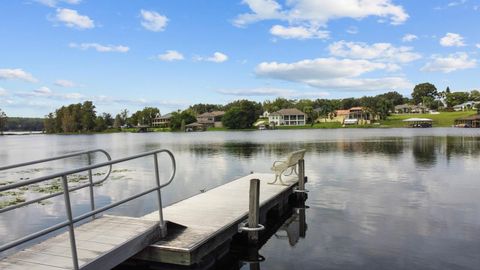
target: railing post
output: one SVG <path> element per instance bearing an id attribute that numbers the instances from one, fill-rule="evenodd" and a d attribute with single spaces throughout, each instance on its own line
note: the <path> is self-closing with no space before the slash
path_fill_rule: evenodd
<path id="1" fill-rule="evenodd" d="M 159 174 L 157 153 L 155 153 L 154 156 L 154 163 L 155 175 L 157 187 L 157 192 L 159 212 L 159 220 L 161 232 L 161 237 L 165 237 L 167 233 L 166 228 L 164 221 L 163 214 L 163 210 L 161 194 L 161 187 Z"/>
<path id="2" fill-rule="evenodd" d="M 248 226 L 250 228 L 257 228 L 259 224 L 259 209 L 260 187 L 260 179 L 250 179 L 249 205 Z M 257 245 L 259 239 L 259 235 L 258 231 L 248 231 L 248 240 L 249 244 Z"/>
<path id="3" fill-rule="evenodd" d="M 63 174 L 62 179 L 63 186 L 66 211 L 67 216 L 69 223 L 69 231 L 71 250 L 74 268 L 75 270 L 79 270 L 78 259 L 74 230 L 74 227 L 72 211 L 71 206 L 69 193 L 67 176 Z"/>
<path id="4" fill-rule="evenodd" d="M 92 169 L 88 170 L 89 184 L 90 199 L 91 211 L 93 211 L 95 210 L 94 191 L 93 178 L 92 173 Z M 89 166 L 92 165 L 91 157 L 91 153 L 87 153 L 88 163 Z M 92 217 L 95 218 L 95 215 Z"/>

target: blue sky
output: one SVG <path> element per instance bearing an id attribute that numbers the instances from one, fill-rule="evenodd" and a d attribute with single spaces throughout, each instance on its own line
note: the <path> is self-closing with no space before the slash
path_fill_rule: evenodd
<path id="1" fill-rule="evenodd" d="M 103 1 L 83 0 L 7 0 L 0 3 L 0 108 L 11 116 L 42 116 L 62 105 L 93 99 L 98 112 L 116 113 L 126 107 L 131 113 L 146 106 L 155 106 L 165 113 L 196 103 L 224 103 L 241 98 L 261 101 L 278 97 L 297 98 L 330 98 L 359 97 L 394 90 L 406 95 L 410 94 L 415 84 L 428 81 L 435 84 L 440 91 L 448 86 L 455 91 L 479 89 L 480 17 L 480 0 L 437 0 L 433 1 L 401 0 L 260 0 L 208 1 L 204 0 L 148 1 L 107 0 Z"/>

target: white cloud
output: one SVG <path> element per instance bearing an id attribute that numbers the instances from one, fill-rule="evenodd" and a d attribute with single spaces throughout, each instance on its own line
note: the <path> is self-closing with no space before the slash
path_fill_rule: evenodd
<path id="1" fill-rule="evenodd" d="M 118 104 L 123 106 L 127 105 L 140 106 L 161 106 L 171 108 L 187 107 L 189 103 L 185 101 L 171 100 L 156 100 L 149 98 L 120 98 L 102 95 L 97 96 L 89 97 L 88 96 L 88 100 L 92 100 L 96 104 L 108 105 L 111 104 Z"/>
<path id="2" fill-rule="evenodd" d="M 0 96 L 7 96 L 8 94 L 7 90 L 1 87 L 0 88 Z"/>
<path id="3" fill-rule="evenodd" d="M 69 47 L 73 48 L 77 48 L 83 50 L 94 49 L 99 52 L 114 52 L 125 53 L 129 51 L 129 47 L 121 45 L 103 45 L 96 43 L 83 43 L 79 44 L 75 43 L 71 43 L 70 42 Z"/>
<path id="4" fill-rule="evenodd" d="M 418 39 L 418 36 L 417 36 L 413 34 L 407 34 L 403 36 L 402 39 L 403 42 L 411 42 Z"/>
<path id="5" fill-rule="evenodd" d="M 6 80 L 17 79 L 29 82 L 36 82 L 39 81 L 35 78 L 29 73 L 28 73 L 21 69 L 0 69 L 0 80 Z"/>
<path id="6" fill-rule="evenodd" d="M 55 7 L 60 3 L 72 4 L 73 5 L 78 4 L 82 1 L 80 0 L 36 0 L 36 2 L 38 2 L 44 5 L 51 7 Z"/>
<path id="7" fill-rule="evenodd" d="M 459 70 L 475 68 L 477 63 L 477 59 L 471 59 L 467 53 L 463 52 L 460 52 L 443 57 L 439 55 L 433 55 L 430 62 L 429 62 L 421 68 L 422 71 L 433 72 L 439 72 L 448 73 Z"/>
<path id="8" fill-rule="evenodd" d="M 64 87 L 68 88 L 69 87 L 73 87 L 77 85 L 73 82 L 68 80 L 60 79 L 58 80 L 56 80 L 55 83 L 56 86 Z"/>
<path id="9" fill-rule="evenodd" d="M 228 56 L 227 55 L 220 52 L 215 52 L 212 56 L 208 57 L 204 57 L 198 56 L 194 57 L 194 60 L 199 61 L 207 61 L 211 62 L 220 63 L 224 62 L 228 60 Z"/>
<path id="10" fill-rule="evenodd" d="M 44 87 L 41 87 L 33 91 L 33 93 L 34 93 L 41 96 L 48 96 L 52 94 L 52 92 L 48 87 L 42 86 Z"/>
<path id="11" fill-rule="evenodd" d="M 79 100 L 85 98 L 85 96 L 79 93 L 61 93 L 52 91 L 52 90 L 45 86 L 44 86 L 29 92 L 19 92 L 15 93 L 15 96 L 26 98 L 33 98 L 31 97 L 47 99 L 60 100 Z"/>
<path id="12" fill-rule="evenodd" d="M 275 36 L 286 39 L 301 39 L 299 40 L 308 39 L 325 39 L 329 38 L 329 31 L 320 30 L 316 27 L 312 27 L 308 28 L 301 26 L 294 26 L 286 27 L 279 25 L 275 25 L 270 29 L 270 33 Z"/>
<path id="13" fill-rule="evenodd" d="M 396 47 L 389 43 L 376 43 L 369 45 L 362 42 L 352 42 L 341 41 L 330 44 L 328 48 L 331 55 L 339 57 L 344 57 L 358 59 L 364 59 L 403 63 L 411 62 L 421 58 L 420 54 L 413 52 L 413 48 L 409 47 Z"/>
<path id="14" fill-rule="evenodd" d="M 74 28 L 83 29 L 90 29 L 95 27 L 94 21 L 87 16 L 85 15 L 81 15 L 75 10 L 64 8 L 59 8 L 55 11 L 57 12 L 56 16 L 56 20 L 64 23 L 66 26 Z"/>
<path id="15" fill-rule="evenodd" d="M 163 61 L 174 61 L 183 60 L 184 58 L 184 57 L 180 52 L 173 50 L 168 50 L 163 54 L 161 54 L 157 56 L 158 58 L 159 59 Z"/>
<path id="16" fill-rule="evenodd" d="M 365 78 L 359 78 L 359 76 L 375 71 L 388 71 L 392 68 L 390 64 L 363 60 L 327 58 L 317 58 L 304 60 L 292 63 L 263 62 L 257 66 L 255 71 L 258 76 L 262 77 L 302 83 L 315 87 L 323 89 L 358 90 L 368 90 L 403 89 L 408 88 L 412 85 L 405 78 L 401 77 Z"/>
<path id="17" fill-rule="evenodd" d="M 477 43 L 475 46 L 480 49 L 480 43 Z"/>
<path id="18" fill-rule="evenodd" d="M 277 97 L 294 98 L 309 97 L 313 98 L 324 97 L 330 95 L 326 92 L 301 92 L 296 90 L 280 88 L 274 88 L 266 87 L 264 88 L 238 89 L 222 89 L 217 91 L 217 92 L 225 95 L 229 95 L 243 97 Z"/>
<path id="19" fill-rule="evenodd" d="M 445 47 L 460 47 L 465 46 L 464 39 L 461 35 L 454 33 L 447 33 L 445 36 L 440 39 L 440 44 Z"/>
<path id="20" fill-rule="evenodd" d="M 294 24 L 303 23 L 307 23 L 314 26 L 325 25 L 332 19 L 346 18 L 361 19 L 371 16 L 375 16 L 390 19 L 391 23 L 396 25 L 404 23 L 408 19 L 409 15 L 404 10 L 402 6 L 393 4 L 391 0 L 342 0 L 332 1 L 302 0 L 286 1 L 284 7 L 275 0 L 245 0 L 242 2 L 250 8 L 251 12 L 238 15 L 233 24 L 239 26 L 244 26 L 251 23 L 263 20 L 280 20 L 287 21 Z"/>
<path id="21" fill-rule="evenodd" d="M 153 11 L 143 10 L 143 8 L 140 12 L 142 18 L 141 25 L 148 30 L 156 32 L 164 31 L 168 21 L 168 18 L 165 16 Z"/>
<path id="22" fill-rule="evenodd" d="M 468 1 L 466 0 L 460 0 L 458 1 L 454 1 L 447 4 L 447 7 L 453 7 L 462 5 L 466 3 Z"/>
<path id="23" fill-rule="evenodd" d="M 352 27 L 347 28 L 346 32 L 350 34 L 358 34 L 359 32 L 358 28 L 354 26 L 350 26 Z"/>

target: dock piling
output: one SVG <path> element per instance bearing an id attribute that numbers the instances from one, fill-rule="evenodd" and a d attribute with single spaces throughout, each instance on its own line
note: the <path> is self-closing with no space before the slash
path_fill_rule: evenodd
<path id="1" fill-rule="evenodd" d="M 305 188 L 306 177 L 305 176 L 305 163 L 304 159 L 300 159 L 298 162 L 298 189 L 296 190 L 297 194 L 297 199 L 300 200 L 300 201 L 305 199 L 306 195 L 305 193 L 308 192 Z"/>
<path id="2" fill-rule="evenodd" d="M 259 224 L 259 212 L 260 190 L 260 179 L 250 179 L 249 205 L 248 226 L 250 228 L 257 228 Z M 248 240 L 249 244 L 254 244 L 254 245 L 258 243 L 259 236 L 258 235 L 258 231 L 248 231 Z"/>

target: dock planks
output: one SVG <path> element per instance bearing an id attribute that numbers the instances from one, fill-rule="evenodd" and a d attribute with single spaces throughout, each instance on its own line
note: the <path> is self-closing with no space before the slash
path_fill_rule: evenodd
<path id="1" fill-rule="evenodd" d="M 166 220 L 182 226 L 179 230 L 167 231 L 167 237 L 152 245 L 136 256 L 137 259 L 183 265 L 191 265 L 198 262 L 202 257 L 230 239 L 237 231 L 238 225 L 248 217 L 250 179 L 260 179 L 260 209 L 264 208 L 268 202 L 281 199 L 293 192 L 293 188 L 298 182 L 298 176 L 284 177 L 284 182 L 289 185 L 271 185 L 266 183 L 274 181 L 274 174 L 263 174 L 255 173 L 233 181 L 164 208 L 163 213 Z M 142 218 L 153 220 L 157 217 L 157 213 L 151 213 Z"/>
<path id="2" fill-rule="evenodd" d="M 165 220 L 174 225 L 172 230 L 169 226 L 167 236 L 159 241 L 161 233 L 158 224 L 158 212 L 156 211 L 141 218 L 134 218 L 114 216 L 103 216 L 76 227 L 75 232 L 80 269 L 109 269 L 134 256 L 141 260 L 182 265 L 190 265 L 200 262 L 202 258 L 228 242 L 238 231 L 238 226 L 248 218 L 250 179 L 260 179 L 260 213 L 265 213 L 272 207 L 279 204 L 285 204 L 294 187 L 298 185 L 298 176 L 283 177 L 284 182 L 288 185 L 271 185 L 266 183 L 274 181 L 274 174 L 263 174 L 255 173 L 238 179 L 164 208 L 163 213 Z M 73 269 L 68 231 L 12 255 L 0 261 L 0 269 L 10 270 L 27 269 Z"/>
<path id="3" fill-rule="evenodd" d="M 103 216 L 81 225 L 75 228 L 75 232 L 80 269 L 110 269 L 142 250 L 146 246 L 154 242 L 160 238 L 160 231 L 158 221 L 135 218 L 112 216 Z M 12 255 L 0 261 L 0 269 L 8 270 L 27 269 L 73 269 L 73 265 L 68 232 L 65 232 Z"/>

